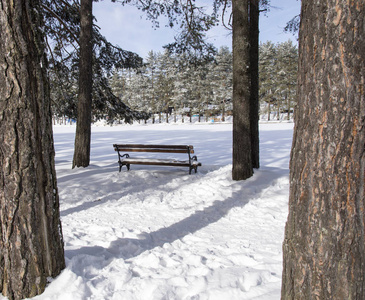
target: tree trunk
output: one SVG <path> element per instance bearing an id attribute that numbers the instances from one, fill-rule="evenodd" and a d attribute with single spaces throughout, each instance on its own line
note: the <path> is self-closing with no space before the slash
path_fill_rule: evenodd
<path id="1" fill-rule="evenodd" d="M 287 110 L 288 108 L 287 118 L 288 122 L 290 120 L 291 106 L 290 92 L 287 92 L 285 93 L 285 97 L 287 101 Z M 287 94 L 289 93 L 289 95 Z"/>
<path id="2" fill-rule="evenodd" d="M 80 51 L 79 82 L 78 111 L 76 128 L 75 145 L 73 161 L 73 167 L 85 167 L 89 166 L 90 160 L 91 132 L 91 116 L 92 94 L 92 16 L 92 0 L 81 0 L 80 23 Z"/>
<path id="3" fill-rule="evenodd" d="M 250 120 L 251 142 L 252 164 L 253 168 L 260 168 L 259 157 L 259 0 L 250 0 L 250 19 L 250 77 L 251 81 L 250 100 Z"/>
<path id="4" fill-rule="evenodd" d="M 222 119 L 221 119 L 223 123 L 225 120 L 225 102 L 223 102 L 222 109 Z"/>
<path id="5" fill-rule="evenodd" d="M 253 172 L 251 154 L 251 142 L 250 119 L 250 72 L 249 67 L 250 63 L 249 40 L 248 0 L 232 0 L 233 24 L 233 109 L 233 163 L 232 176 L 233 180 L 243 180 L 252 176 Z"/>
<path id="6" fill-rule="evenodd" d="M 59 202 L 54 161 L 54 152 L 49 88 L 47 75 L 42 32 L 42 17 L 39 13 L 40 9 L 40 1 L 20 1 L 0 0 L 0 141 L 0 264 L 0 292 L 9 299 L 21 299 L 35 296 L 43 292 L 47 283 L 47 277 L 56 277 L 65 266 L 62 233 L 59 212 Z"/>
<path id="7" fill-rule="evenodd" d="M 365 244 L 364 240 L 365 214 L 365 198 L 365 108 L 364 89 L 365 75 L 364 0 L 344 1 L 329 0 L 323 1 L 306 0 L 302 2 L 299 55 L 298 106 L 295 111 L 295 127 L 290 166 L 290 188 L 289 213 L 283 246 L 284 264 L 282 283 L 282 299 L 365 299 Z"/>

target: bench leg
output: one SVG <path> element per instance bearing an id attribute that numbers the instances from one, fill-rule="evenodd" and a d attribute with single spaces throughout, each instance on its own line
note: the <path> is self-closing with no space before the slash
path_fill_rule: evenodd
<path id="1" fill-rule="evenodd" d="M 126 165 L 128 172 L 130 169 L 130 164 L 127 164 L 119 163 L 119 171 L 120 173 L 123 166 L 124 165 Z"/>
<path id="2" fill-rule="evenodd" d="M 125 165 L 126 165 L 128 172 L 130 169 L 130 164 L 124 164 L 120 163 L 119 166 L 119 172 L 121 172 L 122 166 Z"/>
<path id="3" fill-rule="evenodd" d="M 194 168 L 195 173 L 197 173 L 197 170 L 198 166 L 190 166 L 189 169 L 189 176 Z"/>

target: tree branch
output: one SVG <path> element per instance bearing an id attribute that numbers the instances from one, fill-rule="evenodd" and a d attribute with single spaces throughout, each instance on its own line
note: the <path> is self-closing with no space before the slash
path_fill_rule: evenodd
<path id="1" fill-rule="evenodd" d="M 49 12 L 53 16 L 64 26 L 65 30 L 67 30 L 77 44 L 80 46 L 78 38 L 74 35 L 74 34 L 68 27 L 60 17 L 54 12 L 46 6 L 42 4 L 41 3 L 42 8 Z M 72 41 L 70 41 L 71 43 L 72 45 Z"/>

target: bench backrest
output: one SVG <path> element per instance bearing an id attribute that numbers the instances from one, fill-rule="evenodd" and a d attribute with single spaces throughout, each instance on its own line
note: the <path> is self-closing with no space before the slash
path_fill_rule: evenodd
<path id="1" fill-rule="evenodd" d="M 192 145 L 159 145 L 137 144 L 114 144 L 113 146 L 115 151 L 136 152 L 150 152 L 171 153 L 188 153 L 193 154 L 194 150 Z"/>

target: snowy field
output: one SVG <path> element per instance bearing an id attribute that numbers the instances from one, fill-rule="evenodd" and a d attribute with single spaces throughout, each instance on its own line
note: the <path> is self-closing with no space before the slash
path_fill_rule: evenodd
<path id="1" fill-rule="evenodd" d="M 56 162 L 67 268 L 47 288 L 43 294 L 32 299 L 101 299 L 151 300 L 200 299 L 219 300 L 250 299 L 271 300 L 280 299 L 282 264 L 282 244 L 287 211 L 289 182 L 288 177 L 288 167 L 293 128 L 293 123 L 280 123 L 260 124 L 261 168 L 247 181 L 236 182 L 231 179 L 232 124 L 185 124 L 157 125 L 92 126 L 91 166 L 85 169 L 71 169 L 75 126 L 59 125 L 54 126 Z M 196 174 L 188 175 L 188 168 L 131 165 L 131 171 L 118 172 L 117 156 L 112 147 L 112 143 L 192 144 L 202 165 Z"/>

